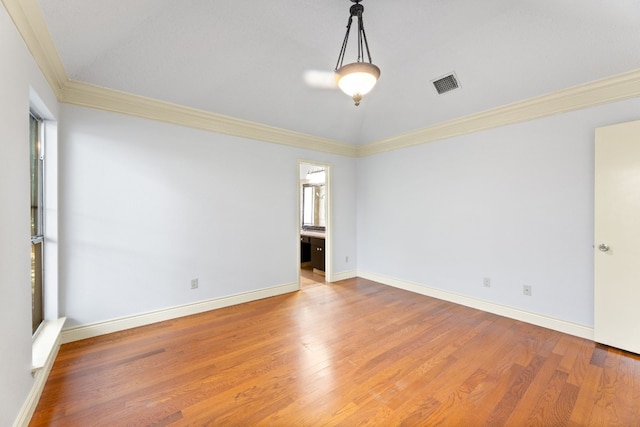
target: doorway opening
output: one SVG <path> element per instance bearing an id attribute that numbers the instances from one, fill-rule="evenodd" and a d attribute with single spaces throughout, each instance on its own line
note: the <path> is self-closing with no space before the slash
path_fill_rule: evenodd
<path id="1" fill-rule="evenodd" d="M 298 233 L 300 241 L 298 255 L 298 267 L 299 287 L 330 283 L 331 267 L 331 248 L 330 181 L 330 165 L 312 162 L 299 161 L 299 196 Z"/>

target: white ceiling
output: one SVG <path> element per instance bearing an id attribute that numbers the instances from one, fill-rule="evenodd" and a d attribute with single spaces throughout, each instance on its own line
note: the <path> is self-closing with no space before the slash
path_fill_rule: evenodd
<path id="1" fill-rule="evenodd" d="M 392 1 L 364 0 L 364 21 L 373 61 L 382 71 L 378 84 L 357 108 L 349 97 L 337 90 L 311 88 L 302 80 L 305 70 L 333 70 L 349 16 L 350 0 L 223 1 L 219 0 L 38 0 L 69 79 L 92 84 L 351 144 L 364 144 L 514 102 L 640 68 L 640 0 L 398 0 Z M 430 81 L 455 70 L 462 87 L 444 95 L 436 95 Z M 344 62 L 354 62 L 355 56 L 348 56 Z"/>

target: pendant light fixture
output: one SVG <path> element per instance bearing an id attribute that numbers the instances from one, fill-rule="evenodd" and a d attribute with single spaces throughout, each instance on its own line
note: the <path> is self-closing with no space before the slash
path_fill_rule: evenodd
<path id="1" fill-rule="evenodd" d="M 339 55 L 335 70 L 337 77 L 338 85 L 342 91 L 353 98 L 356 106 L 358 106 L 363 96 L 369 92 L 375 85 L 380 75 L 380 69 L 372 63 L 368 44 L 364 28 L 362 15 L 365 8 L 359 3 L 363 0 L 349 0 L 355 4 L 350 7 L 350 15 L 344 40 Z M 353 17 L 357 17 L 358 34 L 357 41 L 357 61 L 343 65 L 344 58 L 350 33 Z M 367 62 L 365 62 L 364 56 L 366 52 Z"/>

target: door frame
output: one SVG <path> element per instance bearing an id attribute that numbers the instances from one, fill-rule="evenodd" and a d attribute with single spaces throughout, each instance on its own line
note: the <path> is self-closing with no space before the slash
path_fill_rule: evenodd
<path id="1" fill-rule="evenodd" d="M 325 282 L 332 282 L 333 271 L 332 264 L 332 183 L 332 165 L 329 163 L 320 162 L 312 160 L 299 159 L 297 163 L 296 174 L 297 201 L 296 206 L 296 255 L 296 267 L 298 290 L 301 286 L 300 275 L 300 265 L 301 253 L 300 248 L 301 214 L 302 193 L 301 174 L 301 168 L 303 164 L 325 169 L 326 213 L 325 238 Z"/>

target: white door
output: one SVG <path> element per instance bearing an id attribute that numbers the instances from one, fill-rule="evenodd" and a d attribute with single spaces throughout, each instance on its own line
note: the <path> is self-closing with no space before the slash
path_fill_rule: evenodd
<path id="1" fill-rule="evenodd" d="M 640 354 L 640 120 L 596 129 L 595 157 L 595 320 L 594 328 L 595 341 Z"/>

